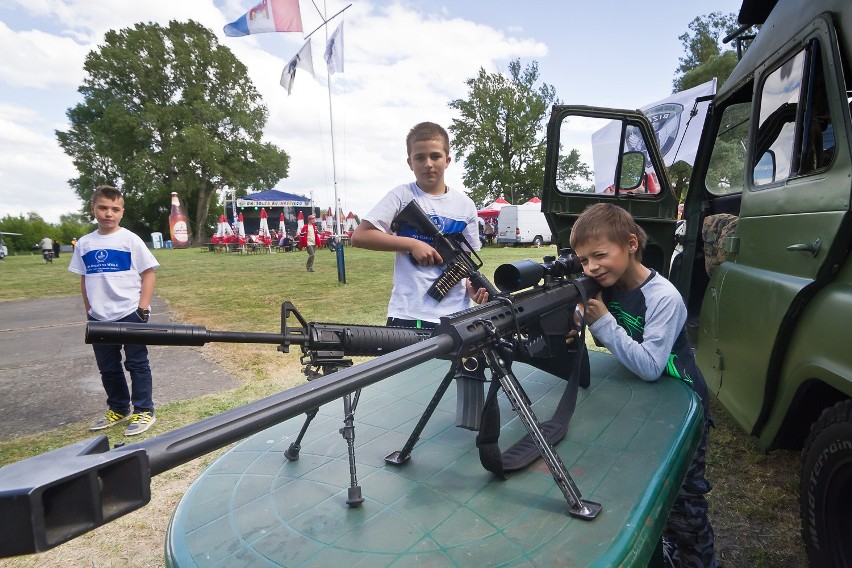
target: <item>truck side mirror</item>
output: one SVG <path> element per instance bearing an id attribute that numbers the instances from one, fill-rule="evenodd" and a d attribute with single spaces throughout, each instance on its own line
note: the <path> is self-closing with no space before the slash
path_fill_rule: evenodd
<path id="1" fill-rule="evenodd" d="M 776 162 L 774 150 L 767 150 L 761 157 L 754 168 L 753 175 L 754 185 L 756 186 L 768 184 L 774 182 L 776 177 Z"/>
<path id="2" fill-rule="evenodd" d="M 629 151 L 622 154 L 622 160 L 619 181 L 619 191 L 633 191 L 644 185 L 646 176 L 645 167 L 645 157 L 643 153 L 639 151 Z"/>

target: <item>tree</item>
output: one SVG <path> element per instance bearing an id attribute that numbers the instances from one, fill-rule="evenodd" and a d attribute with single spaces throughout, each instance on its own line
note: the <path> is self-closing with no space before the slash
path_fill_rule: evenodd
<path id="1" fill-rule="evenodd" d="M 157 24 L 146 24 L 107 33 L 102 47 L 88 54 L 84 66 L 87 76 L 79 89 L 84 101 L 67 111 L 70 129 L 56 132 L 61 147 L 72 158 L 80 176 L 69 181 L 84 203 L 88 205 L 95 187 L 102 184 L 116 185 L 124 192 L 126 213 L 122 224 L 142 235 L 153 230 L 167 233 L 171 191 L 178 193 L 195 242 L 203 242 L 216 217 L 211 208 L 219 189 L 226 186 L 245 194 L 249 188 L 258 190 L 270 187 L 288 174 L 289 156 L 272 144 L 260 142 L 268 114 L 244 67 L 227 47 L 219 45 L 213 33 L 196 22 L 172 22 L 165 28 Z"/>
<path id="2" fill-rule="evenodd" d="M 477 78 L 467 79 L 468 98 L 452 100 L 448 106 L 460 112 L 460 118 L 453 120 L 449 128 L 453 135 L 456 157 L 464 159 L 465 172 L 462 177 L 475 203 L 482 206 L 501 196 L 506 196 L 514 202 L 521 202 L 541 194 L 545 157 L 544 121 L 551 106 L 558 103 L 554 88 L 546 84 L 535 87 L 539 79 L 538 63 L 534 62 L 521 69 L 520 60 L 510 62 L 508 76 L 498 73 L 491 74 L 480 68 Z"/>
<path id="3" fill-rule="evenodd" d="M 20 235 L 6 235 L 4 239 L 10 252 L 31 252 L 41 239 L 46 236 L 56 240 L 60 235 L 60 230 L 45 221 L 41 216 L 34 212 L 29 212 L 26 217 L 22 215 L 15 216 L 7 215 L 0 219 L 0 231 L 16 233 Z"/>
<path id="4" fill-rule="evenodd" d="M 737 55 L 733 48 L 723 48 L 721 42 L 724 37 L 739 28 L 736 15 L 714 12 L 708 15 L 696 17 L 689 25 L 689 31 L 679 36 L 685 53 L 679 60 L 678 73 L 673 82 L 673 92 L 682 91 L 706 82 L 716 76 L 719 85 L 724 82 L 737 64 Z"/>
<path id="5" fill-rule="evenodd" d="M 725 14 L 715 12 L 708 15 L 696 17 L 689 25 L 689 31 L 679 36 L 685 54 L 679 59 L 680 63 L 676 71 L 679 75 L 673 80 L 673 92 L 685 90 L 707 82 L 715 77 L 719 86 L 728 78 L 738 62 L 738 57 L 734 46 L 725 48 L 721 42 L 723 38 L 739 28 L 736 14 Z M 668 175 L 673 190 L 681 202 L 684 198 L 693 167 L 679 160 L 668 168 Z M 751 35 L 753 30 L 747 30 L 744 34 Z"/>
<path id="6" fill-rule="evenodd" d="M 559 191 L 567 193 L 579 193 L 583 192 L 590 193 L 595 193 L 594 176 L 594 172 L 590 170 L 587 164 L 581 161 L 579 152 L 575 149 L 571 149 L 569 153 L 565 156 L 561 151 L 558 159 L 556 184 Z"/>

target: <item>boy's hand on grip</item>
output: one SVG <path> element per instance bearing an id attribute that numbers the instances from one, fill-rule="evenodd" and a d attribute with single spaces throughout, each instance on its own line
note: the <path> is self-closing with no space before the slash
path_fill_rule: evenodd
<path id="1" fill-rule="evenodd" d="M 414 261 L 421 266 L 430 266 L 435 265 L 440 266 L 444 264 L 444 262 L 437 250 L 428 244 L 416 239 L 411 239 L 414 243 L 409 252 Z"/>

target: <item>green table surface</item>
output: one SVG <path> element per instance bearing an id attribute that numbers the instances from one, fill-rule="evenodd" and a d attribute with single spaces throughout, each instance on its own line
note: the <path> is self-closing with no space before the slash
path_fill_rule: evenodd
<path id="1" fill-rule="evenodd" d="M 306 434 L 299 461 L 289 462 L 283 455 L 301 427 L 302 418 L 287 421 L 248 438 L 219 458 L 193 484 L 176 507 L 166 538 L 165 561 L 171 567 L 251 567 L 512 566 L 647 566 L 652 559 L 670 508 L 698 442 L 703 420 L 699 401 L 686 384 L 666 377 L 652 384 L 641 381 L 607 354 L 592 352 L 592 384 L 580 391 L 576 410 L 565 438 L 555 447 L 585 499 L 602 503 L 603 511 L 591 522 L 567 515 L 568 505 L 542 459 L 502 481 L 480 467 L 474 432 L 455 426 L 456 388 L 451 385 L 406 464 L 392 467 L 383 458 L 403 445 L 448 368 L 446 361 L 431 361 L 363 389 L 356 413 L 357 473 L 365 501 L 358 509 L 345 505 L 350 480 L 346 442 L 338 432 L 342 425 L 343 402 L 324 405 Z M 550 419 L 566 383 L 518 362 L 512 367 L 540 420 Z M 505 449 L 526 431 L 501 393 L 501 447 Z"/>

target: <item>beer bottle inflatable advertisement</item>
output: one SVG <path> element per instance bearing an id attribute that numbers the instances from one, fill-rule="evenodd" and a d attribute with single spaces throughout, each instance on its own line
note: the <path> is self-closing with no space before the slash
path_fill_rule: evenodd
<path id="1" fill-rule="evenodd" d="M 182 211 L 177 192 L 171 192 L 171 210 L 169 218 L 170 234 L 173 248 L 189 248 L 189 231 L 187 218 Z"/>

